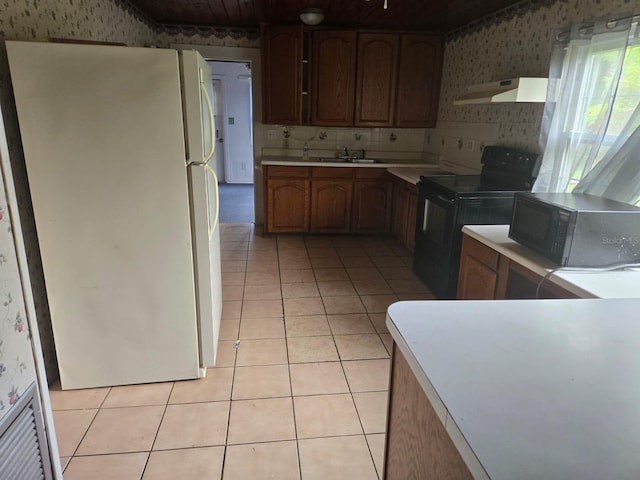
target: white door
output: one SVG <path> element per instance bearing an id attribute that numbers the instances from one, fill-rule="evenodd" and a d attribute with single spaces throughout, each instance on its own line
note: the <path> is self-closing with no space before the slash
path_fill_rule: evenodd
<path id="1" fill-rule="evenodd" d="M 222 97 L 221 101 L 224 105 L 224 112 L 220 112 L 220 120 L 218 128 L 224 139 L 224 144 L 218 144 L 225 152 L 224 164 L 225 182 L 230 183 L 253 183 L 253 121 L 250 62 L 211 61 L 210 64 L 215 78 L 221 80 L 222 87 L 221 89 Z"/>
<path id="2" fill-rule="evenodd" d="M 236 117 L 227 117 L 228 124 L 227 129 L 229 140 L 227 147 L 228 156 L 226 170 L 228 183 L 253 183 L 253 125 L 251 83 L 251 75 L 241 74 L 236 77 L 237 93 L 234 99 L 236 113 Z"/>

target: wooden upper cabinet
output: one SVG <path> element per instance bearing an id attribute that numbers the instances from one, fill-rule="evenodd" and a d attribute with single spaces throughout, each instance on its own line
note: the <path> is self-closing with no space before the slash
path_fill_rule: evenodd
<path id="1" fill-rule="evenodd" d="M 388 33 L 361 32 L 350 30 L 303 29 L 302 25 L 276 26 L 263 26 L 261 41 L 263 68 L 263 121 L 267 124 L 296 125 L 381 127 L 434 127 L 436 122 L 443 52 L 443 37 L 434 34 Z"/>
<path id="2" fill-rule="evenodd" d="M 399 127 L 433 127 L 436 123 L 442 63 L 443 42 L 441 37 L 433 35 L 415 34 L 405 34 L 401 39 L 400 56 L 398 74 L 395 125 Z"/>
<path id="3" fill-rule="evenodd" d="M 311 121 L 312 125 L 335 126 L 353 126 L 353 113 L 355 82 L 355 65 L 357 41 L 356 31 L 313 31 L 312 44 L 312 96 Z"/>
<path id="4" fill-rule="evenodd" d="M 358 51 L 355 116 L 355 125 L 360 126 L 381 127 L 393 125 L 395 109 L 395 100 L 398 57 L 400 38 L 399 34 L 376 34 L 360 33 L 358 37 Z"/>
<path id="5" fill-rule="evenodd" d="M 302 26 L 268 26 L 262 30 L 262 56 L 264 68 L 263 116 L 264 123 L 271 124 L 302 124 L 302 70 L 303 48 L 303 33 Z"/>

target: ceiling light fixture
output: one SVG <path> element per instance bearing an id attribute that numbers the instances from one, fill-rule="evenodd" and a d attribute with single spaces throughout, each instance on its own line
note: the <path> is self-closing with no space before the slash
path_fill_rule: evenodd
<path id="1" fill-rule="evenodd" d="M 318 25 L 323 21 L 324 17 L 324 10 L 317 8 L 308 8 L 303 10 L 300 14 L 300 18 L 303 23 L 307 25 Z"/>

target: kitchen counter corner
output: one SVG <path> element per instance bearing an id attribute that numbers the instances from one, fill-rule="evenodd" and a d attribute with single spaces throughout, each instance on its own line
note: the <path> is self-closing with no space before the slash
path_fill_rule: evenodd
<path id="1" fill-rule="evenodd" d="M 581 299 L 575 300 L 436 301 L 397 302 L 389 307 L 386 323 L 394 340 L 474 478 L 498 480 L 520 478 L 543 478 L 547 480 L 574 478 L 638 478 L 640 467 L 637 452 L 640 448 L 640 432 L 636 427 L 640 421 L 640 389 L 638 382 L 639 327 L 634 314 L 640 307 L 640 299 Z"/>
<path id="2" fill-rule="evenodd" d="M 546 277 L 550 281 L 580 297 L 589 298 L 640 298 L 640 269 L 630 269 L 615 271 L 602 271 L 591 269 L 576 270 L 558 268 L 555 264 L 526 248 L 508 237 L 509 225 L 465 225 L 461 231 L 542 277 Z"/>

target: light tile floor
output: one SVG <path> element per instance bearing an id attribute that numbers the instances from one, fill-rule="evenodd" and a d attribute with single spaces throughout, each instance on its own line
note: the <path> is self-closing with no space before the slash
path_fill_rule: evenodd
<path id="1" fill-rule="evenodd" d="M 217 366 L 209 369 L 205 379 L 74 391 L 50 390 L 65 480 L 256 479 L 339 480 L 382 479 L 382 472 L 391 338 L 384 324 L 387 305 L 399 300 L 434 298 L 410 270 L 411 255 L 394 239 L 385 237 L 263 236 L 255 234 L 253 224 L 222 224 L 223 316 Z"/>

